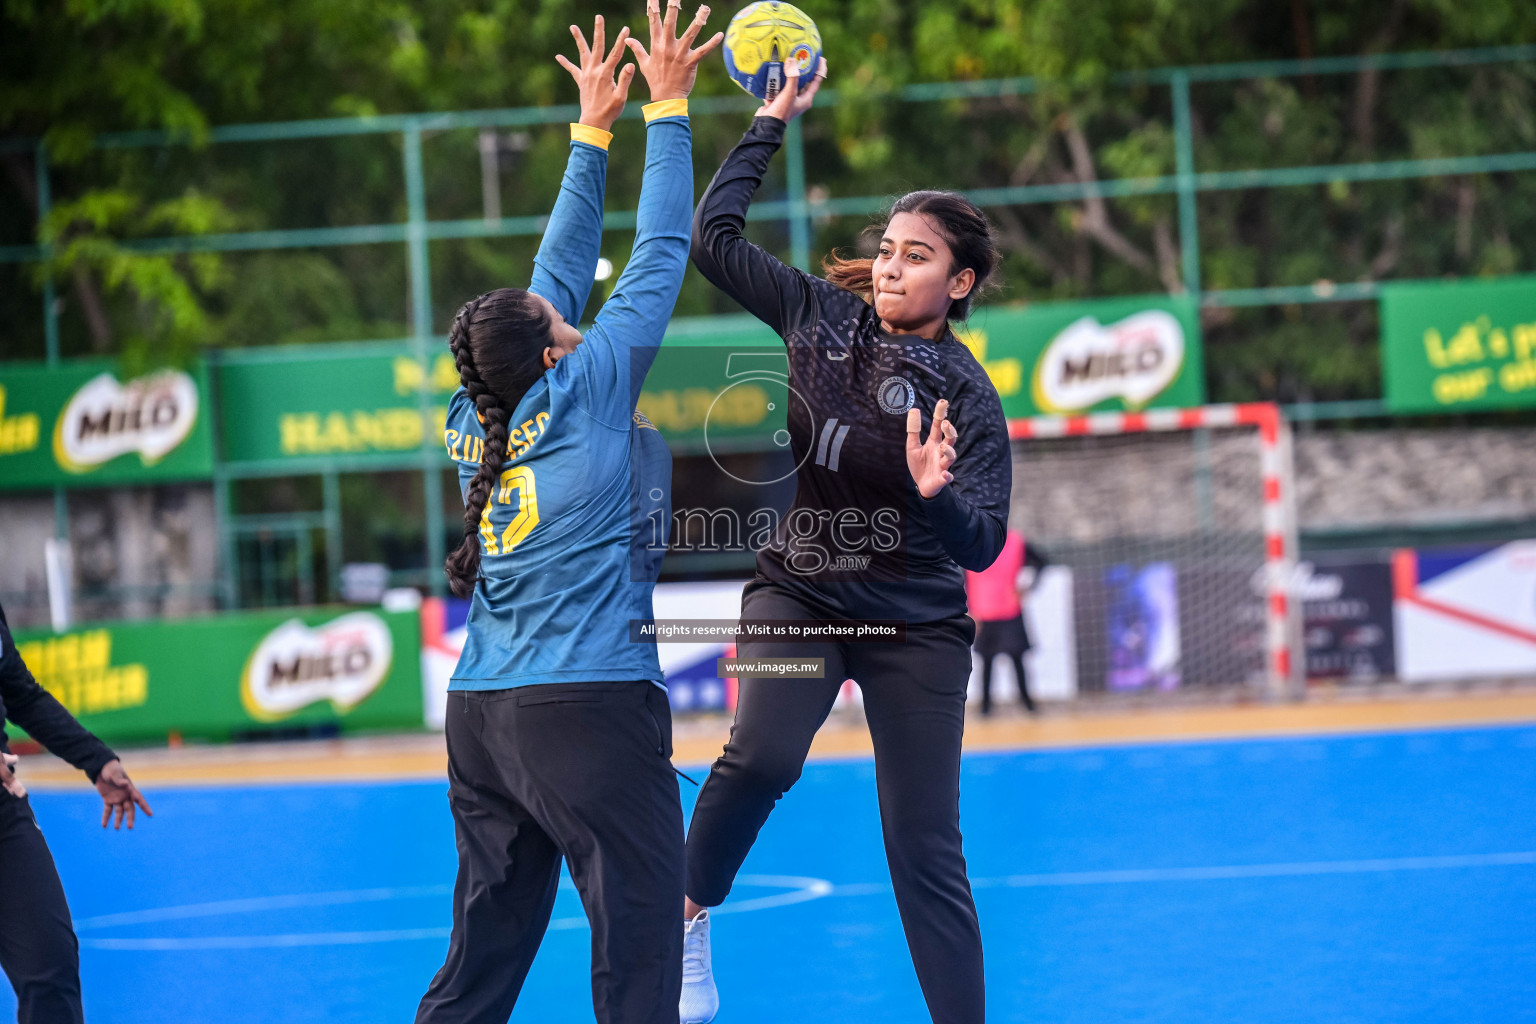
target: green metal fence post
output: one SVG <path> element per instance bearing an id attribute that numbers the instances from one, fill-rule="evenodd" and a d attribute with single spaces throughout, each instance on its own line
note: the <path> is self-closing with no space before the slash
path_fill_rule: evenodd
<path id="1" fill-rule="evenodd" d="M 407 238 L 414 338 L 424 354 L 426 338 L 431 335 L 431 294 L 422 155 L 420 127 L 413 123 L 403 131 L 404 169 L 408 209 Z"/>
<path id="2" fill-rule="evenodd" d="M 49 366 L 56 366 L 60 360 L 60 352 L 56 295 L 51 273 L 44 276 L 43 287 L 43 307 L 45 334 L 46 360 Z M 49 165 L 45 144 L 38 142 L 35 153 L 35 168 L 39 233 L 51 212 L 51 191 Z M 69 524 L 67 493 L 63 486 L 55 486 L 53 495 L 55 540 L 68 540 Z M 45 261 L 51 257 L 51 244 L 41 242 L 41 258 Z"/>
<path id="3" fill-rule="evenodd" d="M 45 275 L 43 284 L 44 298 L 44 316 L 46 359 L 50 366 L 56 365 L 60 358 L 60 350 L 56 296 L 52 273 Z M 51 212 L 51 189 L 49 165 L 45 144 L 39 142 L 36 149 L 35 166 L 39 229 L 45 223 Z M 52 256 L 51 245 L 40 240 L 42 252 L 41 257 L 45 261 Z"/>
<path id="4" fill-rule="evenodd" d="M 811 229 L 806 191 L 803 136 L 800 118 L 789 122 L 786 138 L 788 210 L 791 257 L 792 264 L 802 270 L 810 270 L 810 243 Z"/>
<path id="5" fill-rule="evenodd" d="M 1173 72 L 1170 79 L 1174 120 L 1176 151 L 1176 184 L 1178 199 L 1183 278 L 1186 290 L 1198 300 L 1201 287 L 1196 184 L 1194 166 L 1188 73 L 1182 69 Z"/>
<path id="6" fill-rule="evenodd" d="M 326 542 L 327 583 L 326 600 L 330 602 L 338 602 L 340 591 L 340 574 L 342 561 L 342 521 L 340 505 L 339 474 L 332 468 L 321 473 L 322 485 L 322 504 Z"/>
<path id="7" fill-rule="evenodd" d="M 428 349 L 429 339 L 433 336 L 430 269 L 420 125 L 413 120 L 403 132 L 404 165 L 407 193 L 409 267 L 411 286 L 414 353 L 422 369 L 423 383 L 418 391 L 417 402 L 423 425 L 422 456 L 426 560 L 432 592 L 440 596 L 446 592 L 446 582 L 441 572 L 434 571 L 446 560 L 442 514 L 442 476 L 433 426 L 430 361 Z"/>

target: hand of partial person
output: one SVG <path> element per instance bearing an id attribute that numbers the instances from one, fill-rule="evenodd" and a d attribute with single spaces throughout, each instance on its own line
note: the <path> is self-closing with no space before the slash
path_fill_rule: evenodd
<path id="1" fill-rule="evenodd" d="M 813 81 L 801 91 L 799 87 L 799 66 L 787 61 L 784 68 L 787 81 L 772 101 L 766 101 L 754 116 L 774 117 L 787 123 L 799 116 L 812 106 L 815 96 L 827 75 L 827 62 L 823 56 L 820 61 Z"/>
<path id="2" fill-rule="evenodd" d="M 18 798 L 26 798 L 27 792 L 24 786 L 14 773 L 13 768 L 19 761 L 19 756 L 5 752 L 0 758 L 0 784 L 5 791 Z"/>
<path id="3" fill-rule="evenodd" d="M 660 0 L 646 0 L 650 32 L 650 50 L 633 38 L 627 41 L 650 88 L 652 102 L 688 97 L 695 83 L 698 64 L 724 40 L 724 33 L 717 33 L 696 49 L 690 48 L 710 15 L 709 6 L 700 6 L 693 19 L 681 36 L 677 35 L 677 19 L 682 6 L 680 0 L 668 2 L 664 16 L 659 6 Z"/>
<path id="4" fill-rule="evenodd" d="M 106 764 L 99 773 L 95 784 L 104 802 L 102 827 L 106 828 L 115 811 L 117 829 L 121 829 L 125 821 L 130 830 L 134 828 L 135 818 L 135 804 L 147 815 L 154 816 L 152 811 L 141 793 L 129 777 L 119 760 L 115 759 Z"/>
<path id="5" fill-rule="evenodd" d="M 948 402 L 942 398 L 935 406 L 930 430 L 926 442 L 921 438 L 921 411 L 914 407 L 908 411 L 906 456 L 909 470 L 921 494 L 926 500 L 935 496 L 954 479 L 949 470 L 956 457 L 955 444 L 958 434 L 947 418 Z"/>
<path id="6" fill-rule="evenodd" d="M 630 32 L 627 27 L 621 29 L 611 52 L 605 54 L 605 37 L 604 18 L 600 15 L 595 17 L 591 45 L 587 42 L 578 26 L 570 25 L 570 31 L 576 41 L 580 63 L 579 67 L 562 54 L 557 54 L 555 59 L 573 76 L 579 88 L 580 123 L 607 131 L 623 111 L 636 68 L 634 64 L 627 64 L 614 75 Z"/>

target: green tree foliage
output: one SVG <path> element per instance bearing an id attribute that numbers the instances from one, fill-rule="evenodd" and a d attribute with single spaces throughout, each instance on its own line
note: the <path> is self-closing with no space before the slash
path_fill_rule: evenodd
<path id="1" fill-rule="evenodd" d="M 61 295 L 65 351 L 166 359 L 199 347 L 404 336 L 410 319 L 405 253 L 399 244 L 215 255 L 159 255 L 123 248 L 122 241 L 182 234 L 401 222 L 405 217 L 399 138 L 385 135 L 275 143 L 206 145 L 212 124 L 572 102 L 575 90 L 551 56 L 572 46 L 566 26 L 602 12 L 612 25 L 644 22 L 641 5 L 552 0 L 7 0 L 0 4 L 0 136 L 47 140 L 55 211 L 39 224 L 33 154 L 15 146 L 0 153 L 0 245 L 49 240 L 56 256 L 47 268 L 0 268 L 0 345 L 8 359 L 41 355 L 40 280 L 51 274 Z M 807 175 L 815 196 L 886 195 L 914 187 L 976 188 L 1172 174 L 1175 145 L 1168 89 L 1115 83 L 1115 73 L 1169 66 L 1536 42 L 1536 7 L 1523 0 L 1216 0 L 1200 5 L 1181 0 L 805 0 L 823 32 L 839 105 L 806 117 Z M 1232 288 L 1530 271 L 1536 263 L 1536 176 L 1502 175 L 1209 193 L 1200 200 L 1202 286 Z M 1192 91 L 1196 165 L 1203 171 L 1536 150 L 1536 74 L 1529 65 L 1502 65 L 1197 84 Z M 991 208 L 1007 253 L 1000 301 L 1027 301 L 1183 288 L 1176 200 L 1150 197 Z M 1377 392 L 1374 307 L 1360 304 L 1206 311 L 1213 399 L 1366 397 Z M 495 238 L 432 243 L 434 323 L 477 290 L 526 280 L 534 238 Z M 501 215 L 543 214 L 556 189 L 566 150 L 563 128 L 498 133 Z M 425 146 L 429 215 L 436 219 L 482 216 L 480 142 L 475 131 L 429 133 Z M 892 92 L 908 83 L 1032 75 L 1034 92 L 960 102 L 897 102 Z M 609 209 L 634 207 L 642 130 L 622 121 L 612 163 Z M 746 113 L 695 117 L 700 185 L 741 131 Z M 816 222 L 815 251 L 855 245 L 867 217 L 827 217 Z M 99 135 L 137 129 L 166 129 L 183 144 L 149 149 L 99 147 Z M 730 312 L 727 302 L 691 274 L 679 313 Z M 721 68 L 709 62 L 698 95 L 732 95 Z M 782 225 L 753 227 L 765 245 L 788 249 Z M 615 231 L 604 250 L 622 266 L 627 239 Z M 783 197 L 782 168 L 774 169 L 763 198 Z"/>

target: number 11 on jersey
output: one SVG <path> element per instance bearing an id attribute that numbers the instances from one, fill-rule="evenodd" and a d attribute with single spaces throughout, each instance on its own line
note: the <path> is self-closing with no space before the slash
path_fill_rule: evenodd
<path id="1" fill-rule="evenodd" d="M 508 554 L 529 534 L 539 521 L 539 517 L 535 478 L 531 467 L 521 466 L 505 470 L 500 477 L 499 484 L 487 502 L 480 521 L 480 532 L 486 555 Z M 499 544 L 490 518 L 493 505 L 497 503 L 505 505 L 511 504 L 513 491 L 519 492 L 519 509 L 501 535 Z"/>

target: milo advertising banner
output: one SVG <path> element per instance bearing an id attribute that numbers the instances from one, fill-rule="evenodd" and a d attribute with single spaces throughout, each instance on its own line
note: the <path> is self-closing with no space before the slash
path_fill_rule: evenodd
<path id="1" fill-rule="evenodd" d="M 39 682 L 91 730 L 108 740 L 162 740 L 171 733 L 215 739 L 282 726 L 337 722 L 343 729 L 420 728 L 423 718 L 419 620 L 417 612 L 390 612 L 369 608 L 231 614 L 165 623 L 151 622 L 85 627 L 62 634 L 20 632 L 15 638 L 20 655 Z"/>
<path id="2" fill-rule="evenodd" d="M 460 382 L 447 345 L 434 343 L 428 365 L 423 366 L 407 341 L 267 349 L 230 354 L 217 366 L 218 416 L 223 457 L 232 462 L 299 460 L 321 456 L 399 455 L 421 449 L 425 437 L 440 446 L 448 399 Z M 722 317 L 675 322 L 648 376 L 637 407 L 673 442 L 704 444 L 706 435 L 725 446 L 763 444 L 784 424 L 784 405 L 774 397 L 787 388 L 787 365 L 781 340 L 753 317 Z"/>
<path id="3" fill-rule="evenodd" d="M 124 376 L 108 362 L 74 362 L 52 367 L 39 364 L 0 364 L 0 489 L 43 488 L 57 485 L 88 486 L 202 478 L 212 474 L 206 368 L 156 370 L 139 376 Z"/>
<path id="4" fill-rule="evenodd" d="M 958 333 L 983 365 L 999 393 L 1005 414 L 1009 419 L 1035 415 L 1075 415 L 1098 411 L 1136 411 L 1150 407 L 1185 407 L 1201 405 L 1205 399 L 1202 345 L 1197 304 L 1186 297 L 1147 296 L 1086 302 L 1044 303 L 1021 308 L 999 307 L 979 309 Z"/>
<path id="5" fill-rule="evenodd" d="M 1089 302 L 1040 304 L 1021 308 L 996 307 L 978 310 L 957 334 L 979 360 L 998 391 L 1007 417 L 1201 405 L 1205 399 L 1201 337 L 1197 305 L 1188 298 L 1154 296 Z M 711 449 L 769 443 L 784 426 L 789 390 L 781 340 L 754 318 L 720 318 L 694 322 L 676 321 L 646 380 L 638 407 L 672 443 L 704 443 Z"/>
<path id="6" fill-rule="evenodd" d="M 1385 401 L 1391 410 L 1403 412 L 1439 412 L 1536 406 L 1536 276 L 1496 280 L 1392 285 L 1382 287 L 1380 304 Z"/>
<path id="7" fill-rule="evenodd" d="M 459 385 L 459 376 L 445 344 L 433 346 L 429 366 L 418 361 L 409 342 L 392 342 L 263 349 L 229 354 L 217 368 L 222 457 L 233 462 L 294 460 L 318 456 L 358 456 L 418 451 L 426 438 L 440 445 L 448 398 Z"/>

